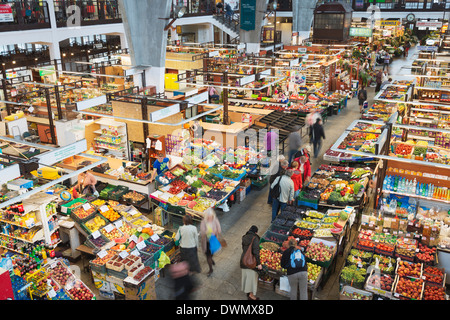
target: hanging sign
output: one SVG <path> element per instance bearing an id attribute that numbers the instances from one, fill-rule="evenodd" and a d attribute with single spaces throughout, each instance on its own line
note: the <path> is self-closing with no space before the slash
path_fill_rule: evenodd
<path id="1" fill-rule="evenodd" d="M 349 31 L 349 35 L 352 37 L 371 37 L 372 35 L 372 29 L 368 28 L 361 28 L 351 27 Z"/>
<path id="2" fill-rule="evenodd" d="M 0 4 L 0 22 L 14 22 L 14 18 L 11 6 L 10 4 Z"/>
<path id="3" fill-rule="evenodd" d="M 160 109 L 160 110 L 150 113 L 150 118 L 152 122 L 156 122 L 157 121 L 168 117 L 179 113 L 180 111 L 180 104 L 174 104 L 174 105 Z"/>
<path id="4" fill-rule="evenodd" d="M 256 0 L 241 0 L 240 24 L 240 28 L 243 30 L 248 31 L 255 30 L 256 12 Z"/>

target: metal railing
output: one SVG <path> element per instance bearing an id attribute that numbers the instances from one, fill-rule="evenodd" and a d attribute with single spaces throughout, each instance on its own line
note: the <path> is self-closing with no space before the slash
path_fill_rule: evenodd
<path id="1" fill-rule="evenodd" d="M 6 10 L 7 14 L 4 14 L 6 20 L 0 23 L 0 32 L 30 30 L 44 28 L 50 28 L 50 21 L 47 1 L 31 0 L 11 0 L 9 1 L 0 1 L 3 10 Z M 9 6 L 11 9 L 11 13 L 8 17 Z"/>
<path id="2" fill-rule="evenodd" d="M 72 15 L 76 13 L 80 13 L 80 22 L 81 26 L 98 24 L 115 23 L 123 22 L 119 11 L 118 0 L 88 0 L 90 1 L 82 0 L 54 0 L 55 13 L 57 25 L 59 27 L 66 27 Z"/>

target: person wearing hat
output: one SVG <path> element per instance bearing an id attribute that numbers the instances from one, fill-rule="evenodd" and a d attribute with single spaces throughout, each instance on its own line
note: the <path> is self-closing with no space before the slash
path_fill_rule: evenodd
<path id="1" fill-rule="evenodd" d="M 292 130 L 288 137 L 288 143 L 289 149 L 288 153 L 289 159 L 289 163 L 291 163 L 294 156 L 299 150 L 301 148 L 302 144 L 302 140 L 300 132 L 301 128 L 301 126 L 297 125 L 295 125 Z"/>
<path id="2" fill-rule="evenodd" d="M 253 225 L 246 233 L 242 238 L 242 252 L 240 261 L 240 265 L 242 277 L 241 284 L 242 289 L 246 294 L 249 300 L 259 300 L 259 297 L 256 297 L 258 282 L 258 273 L 254 269 L 250 269 L 244 265 L 242 261 L 245 254 L 250 246 L 252 254 L 255 258 L 256 262 L 256 267 L 258 270 L 262 270 L 262 267 L 260 259 L 260 249 L 259 245 L 260 239 L 259 235 L 257 234 L 258 230 L 257 226 Z"/>

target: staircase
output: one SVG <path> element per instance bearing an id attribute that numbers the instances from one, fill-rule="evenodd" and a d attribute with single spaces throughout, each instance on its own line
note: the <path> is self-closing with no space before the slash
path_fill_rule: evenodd
<path id="1" fill-rule="evenodd" d="M 215 25 L 226 33 L 230 35 L 231 39 L 232 37 L 235 42 L 237 40 L 239 36 L 240 26 L 239 17 L 236 15 L 232 15 L 231 19 L 226 17 L 225 15 L 214 15 L 212 19 L 216 22 Z"/>

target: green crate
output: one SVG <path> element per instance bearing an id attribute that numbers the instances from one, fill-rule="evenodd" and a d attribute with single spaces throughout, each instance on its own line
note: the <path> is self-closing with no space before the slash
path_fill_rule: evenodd
<path id="1" fill-rule="evenodd" d="M 109 200 L 112 200 L 117 201 L 121 200 L 122 196 L 128 192 L 129 190 L 129 188 L 124 186 L 117 186 L 117 188 L 110 192 L 109 193 Z"/>
<path id="2" fill-rule="evenodd" d="M 99 214 L 96 212 L 92 217 L 85 221 L 80 224 L 81 228 L 89 235 L 93 232 L 88 228 L 86 227 L 86 223 L 93 219 L 97 216 L 101 218 L 101 219 L 105 221 L 105 226 L 110 223 L 109 221 L 100 214 Z"/>
<path id="3" fill-rule="evenodd" d="M 65 204 L 61 205 L 61 213 L 66 215 L 70 215 L 73 209 L 74 209 L 80 205 L 81 205 L 87 202 L 87 200 L 82 198 L 77 198 Z M 74 208 L 68 208 L 74 204 L 76 204 L 78 205 L 73 207 Z"/>
<path id="4" fill-rule="evenodd" d="M 95 207 L 92 206 L 90 207 L 95 209 L 95 210 L 88 216 L 82 219 L 77 216 L 74 212 L 74 210 L 81 206 L 82 205 L 78 206 L 72 210 L 70 216 L 73 220 L 81 225 L 84 222 L 89 220 L 93 218 L 97 212 L 97 210 L 95 208 Z"/>
<path id="5" fill-rule="evenodd" d="M 103 200 L 109 200 L 110 195 L 115 189 L 116 191 L 117 186 L 116 186 L 109 184 L 105 187 L 105 188 L 100 191 L 99 198 Z"/>
<path id="6" fill-rule="evenodd" d="M 265 242 L 273 242 L 281 246 L 283 242 L 287 240 L 288 236 L 289 235 L 283 235 L 276 233 L 272 232 L 268 230 L 263 235 L 260 240 L 260 243 Z"/>

